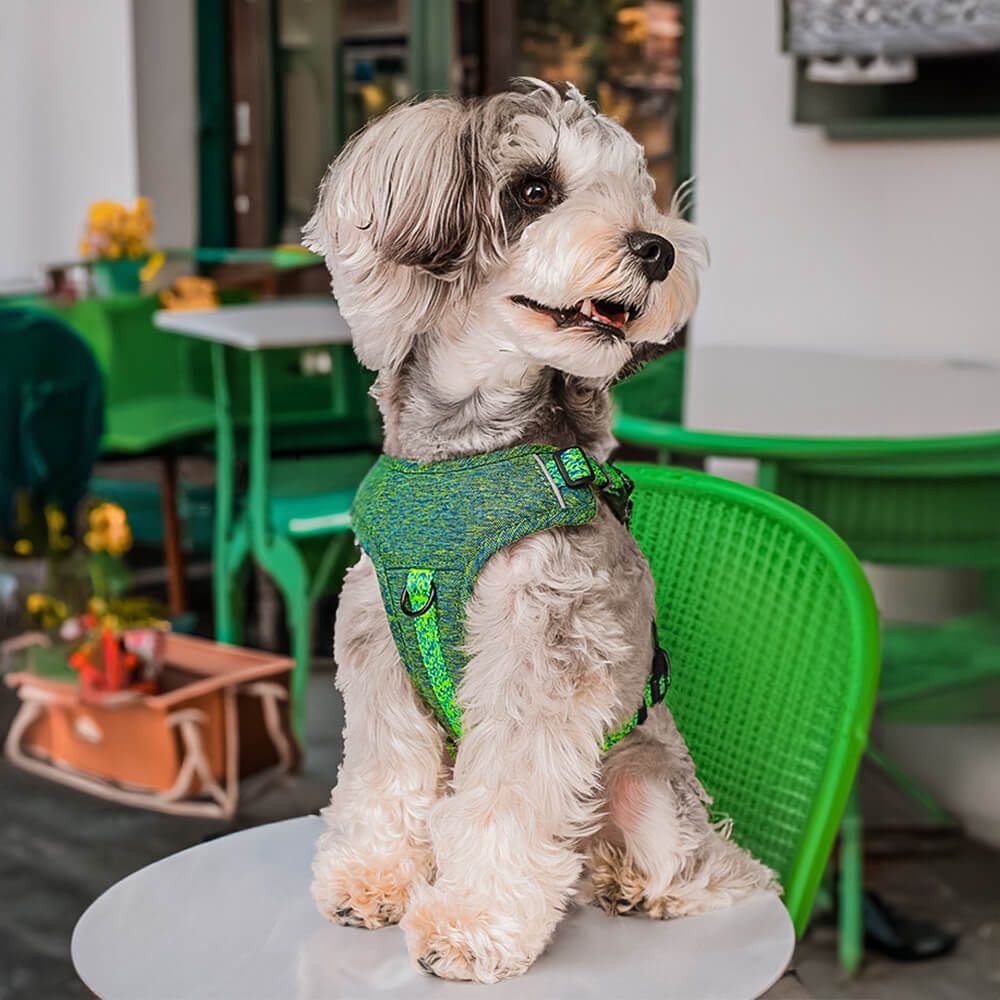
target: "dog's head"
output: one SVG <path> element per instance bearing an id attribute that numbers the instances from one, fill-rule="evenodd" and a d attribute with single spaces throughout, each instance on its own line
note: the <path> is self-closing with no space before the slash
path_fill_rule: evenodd
<path id="1" fill-rule="evenodd" d="M 499 365 L 511 375 L 544 365 L 580 377 L 610 380 L 633 360 L 638 345 L 667 344 L 691 315 L 697 296 L 697 273 L 705 258 L 704 243 L 695 228 L 676 215 L 659 212 L 641 148 L 619 124 L 596 113 L 575 88 L 522 78 L 508 92 L 470 104 L 445 97 L 396 107 L 355 136 L 329 168 L 316 211 L 305 230 L 307 245 L 326 257 L 339 307 L 351 325 L 359 360 L 373 369 L 398 370 L 418 339 L 427 336 L 460 382 Z"/>

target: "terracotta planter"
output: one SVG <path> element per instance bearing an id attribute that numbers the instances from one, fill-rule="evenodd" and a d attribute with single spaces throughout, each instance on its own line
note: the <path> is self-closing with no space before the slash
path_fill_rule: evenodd
<path id="1" fill-rule="evenodd" d="M 22 704 L 4 743 L 7 756 L 17 765 L 82 790 L 123 803 L 179 814 L 230 817 L 236 812 L 240 781 L 254 776 L 284 774 L 297 767 L 300 755 L 290 728 L 288 689 L 293 660 L 180 635 L 166 636 L 160 692 L 147 696 L 124 691 L 96 702 L 82 702 L 78 686 L 24 672 L 7 675 L 5 683 L 17 689 Z"/>

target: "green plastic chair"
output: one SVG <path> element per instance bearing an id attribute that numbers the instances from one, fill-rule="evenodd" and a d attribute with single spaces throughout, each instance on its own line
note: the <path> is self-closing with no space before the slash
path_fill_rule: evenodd
<path id="1" fill-rule="evenodd" d="M 692 431 L 678 424 L 618 410 L 613 429 L 620 441 L 655 449 L 663 458 L 680 453 L 757 458 L 759 486 L 801 505 L 831 526 L 846 541 L 860 560 L 888 565 L 973 568 L 998 573 L 1000 562 L 1000 433 L 917 439 L 845 439 L 779 438 Z M 941 723 L 1000 718 L 1000 615 L 995 607 L 938 626 L 889 625 L 884 628 L 880 713 L 887 721 Z M 909 794 L 932 815 L 944 819 L 948 815 L 892 762 L 872 747 L 871 756 Z"/>
<path id="2" fill-rule="evenodd" d="M 91 345 L 106 381 L 106 427 L 101 449 L 106 453 L 133 454 L 151 453 L 182 441 L 205 436 L 214 429 L 215 413 L 211 392 L 198 391 L 193 379 L 199 350 L 208 364 L 206 347 L 155 328 L 152 317 L 159 307 L 156 295 L 121 295 L 108 299 L 84 299 L 64 309 L 63 317 Z"/>
<path id="3" fill-rule="evenodd" d="M 738 841 L 777 871 L 784 887 L 784 898 L 798 935 L 802 934 L 852 788 L 873 710 L 879 674 L 879 639 L 877 615 L 871 592 L 857 559 L 832 530 L 807 511 L 764 491 L 688 470 L 629 463 L 621 466 L 635 482 L 633 532 L 650 563 L 657 587 L 657 628 L 673 665 L 668 704 L 690 748 L 715 813 L 733 818 Z M 861 857 L 860 826 L 842 827 L 841 920 L 840 948 L 843 961 L 856 964 L 861 954 Z"/>
<path id="4" fill-rule="evenodd" d="M 620 409 L 612 427 L 619 440 L 655 450 L 663 461 L 676 454 L 757 458 L 759 486 L 807 508 L 835 530 L 860 560 L 891 565 L 979 568 L 1000 595 L 1000 434 L 901 439 L 769 437 L 694 431 L 675 423 Z M 882 665 L 879 698 L 880 718 L 895 723 L 949 724 L 1000 720 L 1000 601 L 995 594 L 979 612 L 937 626 L 887 625 L 881 630 Z M 938 821 L 952 821 L 948 813 L 892 759 L 870 743 L 866 754 L 918 805 Z M 861 829 L 860 809 L 855 795 L 851 800 L 845 825 Z M 843 962 L 846 971 L 853 972 L 858 963 L 849 956 Z"/>

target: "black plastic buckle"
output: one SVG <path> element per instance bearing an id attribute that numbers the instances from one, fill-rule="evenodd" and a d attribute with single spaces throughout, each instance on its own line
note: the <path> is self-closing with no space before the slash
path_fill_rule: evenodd
<path id="1" fill-rule="evenodd" d="M 669 688 L 670 680 L 670 664 L 668 655 L 659 644 L 655 620 L 652 625 L 653 652 L 653 662 L 651 672 L 651 697 L 652 705 L 665 700 L 666 692 Z"/>
<path id="2" fill-rule="evenodd" d="M 565 467 L 562 458 L 562 452 L 555 452 L 554 457 L 555 463 L 565 484 L 570 488 L 576 489 L 586 487 L 592 484 L 595 480 L 595 474 L 589 457 L 581 450 L 579 451 L 587 465 L 588 471 L 588 475 L 584 478 L 574 478 Z"/>
<path id="3" fill-rule="evenodd" d="M 410 617 L 418 617 L 425 613 L 429 609 L 436 599 L 436 585 L 432 580 L 430 591 L 427 600 L 419 609 L 414 610 L 412 607 L 408 590 L 404 587 L 400 602 L 400 607 L 404 614 Z"/>

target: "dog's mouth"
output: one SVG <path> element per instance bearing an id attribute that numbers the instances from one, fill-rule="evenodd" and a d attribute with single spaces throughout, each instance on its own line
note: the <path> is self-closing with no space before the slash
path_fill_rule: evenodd
<path id="1" fill-rule="evenodd" d="M 589 327 L 597 331 L 623 340 L 626 324 L 640 315 L 641 310 L 637 307 L 602 299 L 584 299 L 570 307 L 564 308 L 549 307 L 523 296 L 518 295 L 511 298 L 514 303 L 545 314 L 553 318 L 559 327 Z"/>

